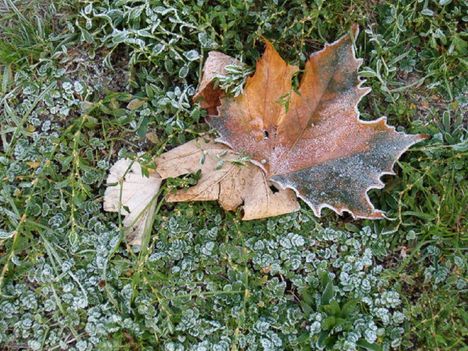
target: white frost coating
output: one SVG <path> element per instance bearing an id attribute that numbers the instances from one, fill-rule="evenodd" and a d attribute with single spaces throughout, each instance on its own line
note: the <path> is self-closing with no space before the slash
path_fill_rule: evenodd
<path id="1" fill-rule="evenodd" d="M 405 152 L 414 144 L 424 139 L 422 137 L 420 140 L 416 140 L 409 144 L 398 153 L 391 165 L 390 170 L 383 170 L 378 176 L 378 181 L 377 183 L 366 188 L 365 193 L 366 201 L 370 204 L 372 212 L 380 212 L 384 218 L 386 218 L 384 213 L 376 210 L 374 206 L 371 202 L 368 193 L 372 189 L 381 189 L 385 186 L 381 179 L 384 175 L 396 175 L 393 169 L 396 162 L 402 155 Z M 328 208 L 342 216 L 345 211 L 351 214 L 354 219 L 364 219 L 369 217 L 363 216 L 356 216 L 349 208 L 344 208 L 340 211 L 336 208 L 327 204 L 321 204 L 317 206 L 314 205 L 304 197 L 300 195 L 296 189 L 287 186 L 285 187 L 277 182 L 274 183 L 279 185 L 281 189 L 289 188 L 295 191 L 296 195 L 304 201 L 310 206 L 317 217 L 321 217 L 321 210 L 324 208 Z M 363 92 L 362 94 L 354 106 L 354 108 L 356 115 L 356 119 L 363 124 L 372 124 L 381 120 L 384 121 L 385 126 L 395 130 L 395 128 L 388 125 L 387 120 L 385 116 L 373 121 L 365 121 L 360 119 L 360 114 L 358 106 L 363 97 L 370 93 L 371 89 L 370 87 L 362 87 L 366 80 L 359 79 L 357 89 Z M 359 34 L 359 27 L 357 27 L 354 33 L 354 37 L 352 41 L 353 45 L 351 45 L 353 59 L 357 61 L 358 66 L 357 69 L 362 65 L 363 59 L 356 59 L 354 40 Z M 312 54 L 309 56 L 313 56 L 317 55 L 323 51 L 328 47 L 338 43 L 340 39 L 330 44 L 326 43 L 323 49 Z M 397 133 L 405 137 L 405 133 Z M 372 219 L 379 219 L 376 217 Z"/>
<path id="2" fill-rule="evenodd" d="M 382 117 L 378 119 L 367 123 L 372 123 L 384 120 L 385 127 L 388 127 L 391 131 L 404 138 L 412 140 L 404 147 L 393 157 L 393 160 L 389 168 L 376 174 L 373 180 L 376 183 L 367 187 L 364 194 L 366 201 L 370 206 L 372 213 L 383 216 L 381 218 L 387 218 L 383 212 L 379 210 L 376 210 L 369 197 L 368 192 L 372 189 L 382 189 L 385 185 L 381 179 L 384 175 L 395 175 L 394 166 L 397 160 L 413 145 L 425 139 L 427 137 L 420 135 L 408 135 L 402 132 L 396 132 L 395 127 L 388 125 L 386 117 Z M 297 197 L 302 199 L 313 211 L 317 217 L 321 217 L 321 210 L 324 208 L 328 208 L 340 215 L 347 211 L 354 219 L 379 219 L 378 215 L 374 217 L 355 215 L 350 208 L 344 207 L 340 210 L 333 206 L 326 203 L 315 205 L 304 196 L 299 193 L 298 190 L 289 184 L 284 184 L 277 180 L 270 179 L 271 182 L 280 189 L 290 189 L 294 191 Z"/>
<path id="3" fill-rule="evenodd" d="M 104 196 L 104 210 L 110 212 L 119 212 L 126 217 L 122 223 L 125 227 L 127 236 L 131 245 L 141 245 L 143 233 L 147 224 L 150 224 L 156 203 L 155 198 L 159 191 L 162 180 L 156 172 L 147 177 L 142 174 L 140 164 L 127 159 L 120 159 L 111 168 L 107 180 L 107 184 L 114 184 L 107 187 Z"/>

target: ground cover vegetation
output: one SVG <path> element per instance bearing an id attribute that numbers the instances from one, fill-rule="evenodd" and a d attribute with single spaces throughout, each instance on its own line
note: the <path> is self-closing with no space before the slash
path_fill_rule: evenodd
<path id="1" fill-rule="evenodd" d="M 0 3 L 0 342 L 1 350 L 355 350 L 464 350 L 467 331 L 466 296 L 466 161 L 467 1 L 443 0 L 355 1 L 257 1 L 55 0 L 39 1 L 5 0 Z M 147 171 L 154 156 L 211 131 L 203 121 L 205 111 L 192 101 L 206 53 L 214 48 L 245 62 L 245 67 L 219 79 L 219 83 L 229 94 L 238 94 L 262 51 L 261 35 L 269 39 L 289 62 L 301 66 L 309 53 L 348 32 L 353 22 L 359 24 L 362 31 L 356 41 L 357 56 L 365 60 L 360 72 L 373 90 L 360 104 L 361 118 L 369 120 L 385 115 L 390 123 L 409 133 L 425 133 L 432 137 L 409 150 L 396 165 L 397 177 L 385 177 L 386 189 L 371 192 L 372 202 L 390 218 L 377 221 L 344 219 L 325 209 L 323 218 L 316 218 L 305 204 L 299 212 L 265 220 L 242 222 L 240 213 L 226 213 L 215 203 L 167 204 L 162 199 L 174 187 L 194 185 L 196 175 L 166 182 L 161 190 L 153 226 L 147 229 L 140 249 L 126 244 L 121 216 L 101 210 L 107 172 L 117 158 L 128 157 L 139 161 Z"/>

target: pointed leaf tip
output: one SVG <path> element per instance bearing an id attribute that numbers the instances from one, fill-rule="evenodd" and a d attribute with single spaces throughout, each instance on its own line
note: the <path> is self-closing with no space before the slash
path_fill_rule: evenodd
<path id="1" fill-rule="evenodd" d="M 353 23 L 350 29 L 351 35 L 351 40 L 354 42 L 359 34 L 360 30 L 359 25 L 357 23 Z"/>

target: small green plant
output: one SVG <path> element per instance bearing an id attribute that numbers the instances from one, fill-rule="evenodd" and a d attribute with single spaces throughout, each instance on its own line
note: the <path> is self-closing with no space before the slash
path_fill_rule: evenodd
<path id="1" fill-rule="evenodd" d="M 320 282 L 318 291 L 322 290 L 321 295 L 317 296 L 316 289 L 305 288 L 299 294 L 301 308 L 308 318 L 317 311 L 320 313 L 312 316 L 316 321 L 311 328 L 315 329 L 318 333 L 314 339 L 315 343 L 318 348 L 329 349 L 333 348 L 337 342 L 339 338 L 338 334 L 342 333 L 345 334 L 353 331 L 354 327 L 353 322 L 358 316 L 358 306 L 359 300 L 355 299 L 351 299 L 339 303 L 335 297 L 337 288 L 333 285 L 333 281 L 330 277 L 328 272 L 323 272 L 320 277 Z M 304 333 L 304 339 L 309 343 L 309 335 Z M 364 341 L 355 340 L 358 344 L 362 344 Z"/>
<path id="2" fill-rule="evenodd" d="M 254 70 L 246 66 L 232 65 L 225 66 L 226 74 L 222 76 L 218 76 L 214 82 L 215 86 L 218 86 L 229 94 L 235 97 L 240 96 L 243 92 L 243 87 L 247 78 L 253 74 Z"/>

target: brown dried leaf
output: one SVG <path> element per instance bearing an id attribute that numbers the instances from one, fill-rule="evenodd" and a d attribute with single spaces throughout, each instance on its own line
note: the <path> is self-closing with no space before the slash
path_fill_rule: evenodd
<path id="1" fill-rule="evenodd" d="M 200 102 L 200 106 L 208 111 L 209 114 L 217 114 L 217 108 L 220 103 L 220 99 L 225 95 L 223 91 L 214 87 L 214 79 L 219 76 L 226 74 L 225 68 L 229 65 L 242 65 L 242 63 L 236 59 L 222 53 L 215 51 L 210 51 L 204 65 L 203 75 L 196 94 L 193 98 L 196 101 Z"/>
<path id="2" fill-rule="evenodd" d="M 169 151 L 156 159 L 157 171 L 163 179 L 193 173 L 201 169 L 201 177 L 196 185 L 188 189 L 180 190 L 174 194 L 169 195 L 166 200 L 170 202 L 201 201 L 217 200 L 225 210 L 234 210 L 243 204 L 244 215 L 242 220 L 248 220 L 269 217 L 297 211 L 299 207 L 294 194 L 291 190 L 280 190 L 274 193 L 262 170 L 249 162 L 239 164 L 239 156 L 226 146 L 212 141 L 199 138 Z"/>
<path id="3" fill-rule="evenodd" d="M 270 42 L 265 42 L 266 48 L 262 57 L 257 63 L 255 74 L 247 80 L 243 95 L 235 98 L 222 96 L 218 108 L 218 116 L 212 116 L 207 122 L 220 133 L 219 141 L 231 147 L 234 151 L 247 154 L 264 170 L 267 178 L 282 187 L 292 189 L 320 216 L 322 207 L 328 207 L 340 214 L 347 211 L 357 218 L 382 218 L 382 212 L 374 209 L 367 195 L 370 189 L 383 187 L 380 177 L 385 174 L 393 174 L 393 164 L 411 145 L 425 138 L 421 135 L 410 135 L 396 132 L 394 128 L 387 125 L 384 117 L 370 122 L 360 120 L 357 105 L 363 96 L 370 92 L 370 88 L 362 88 L 357 72 L 362 61 L 355 58 L 352 39 L 358 35 L 358 28 L 354 26 L 352 35 L 346 35 L 318 52 L 311 55 L 307 63 L 297 92 L 292 89 L 292 78 L 299 68 L 288 64 L 281 58 Z M 205 95 L 203 88 L 198 95 Z M 210 96 L 217 95 L 210 91 Z"/>

